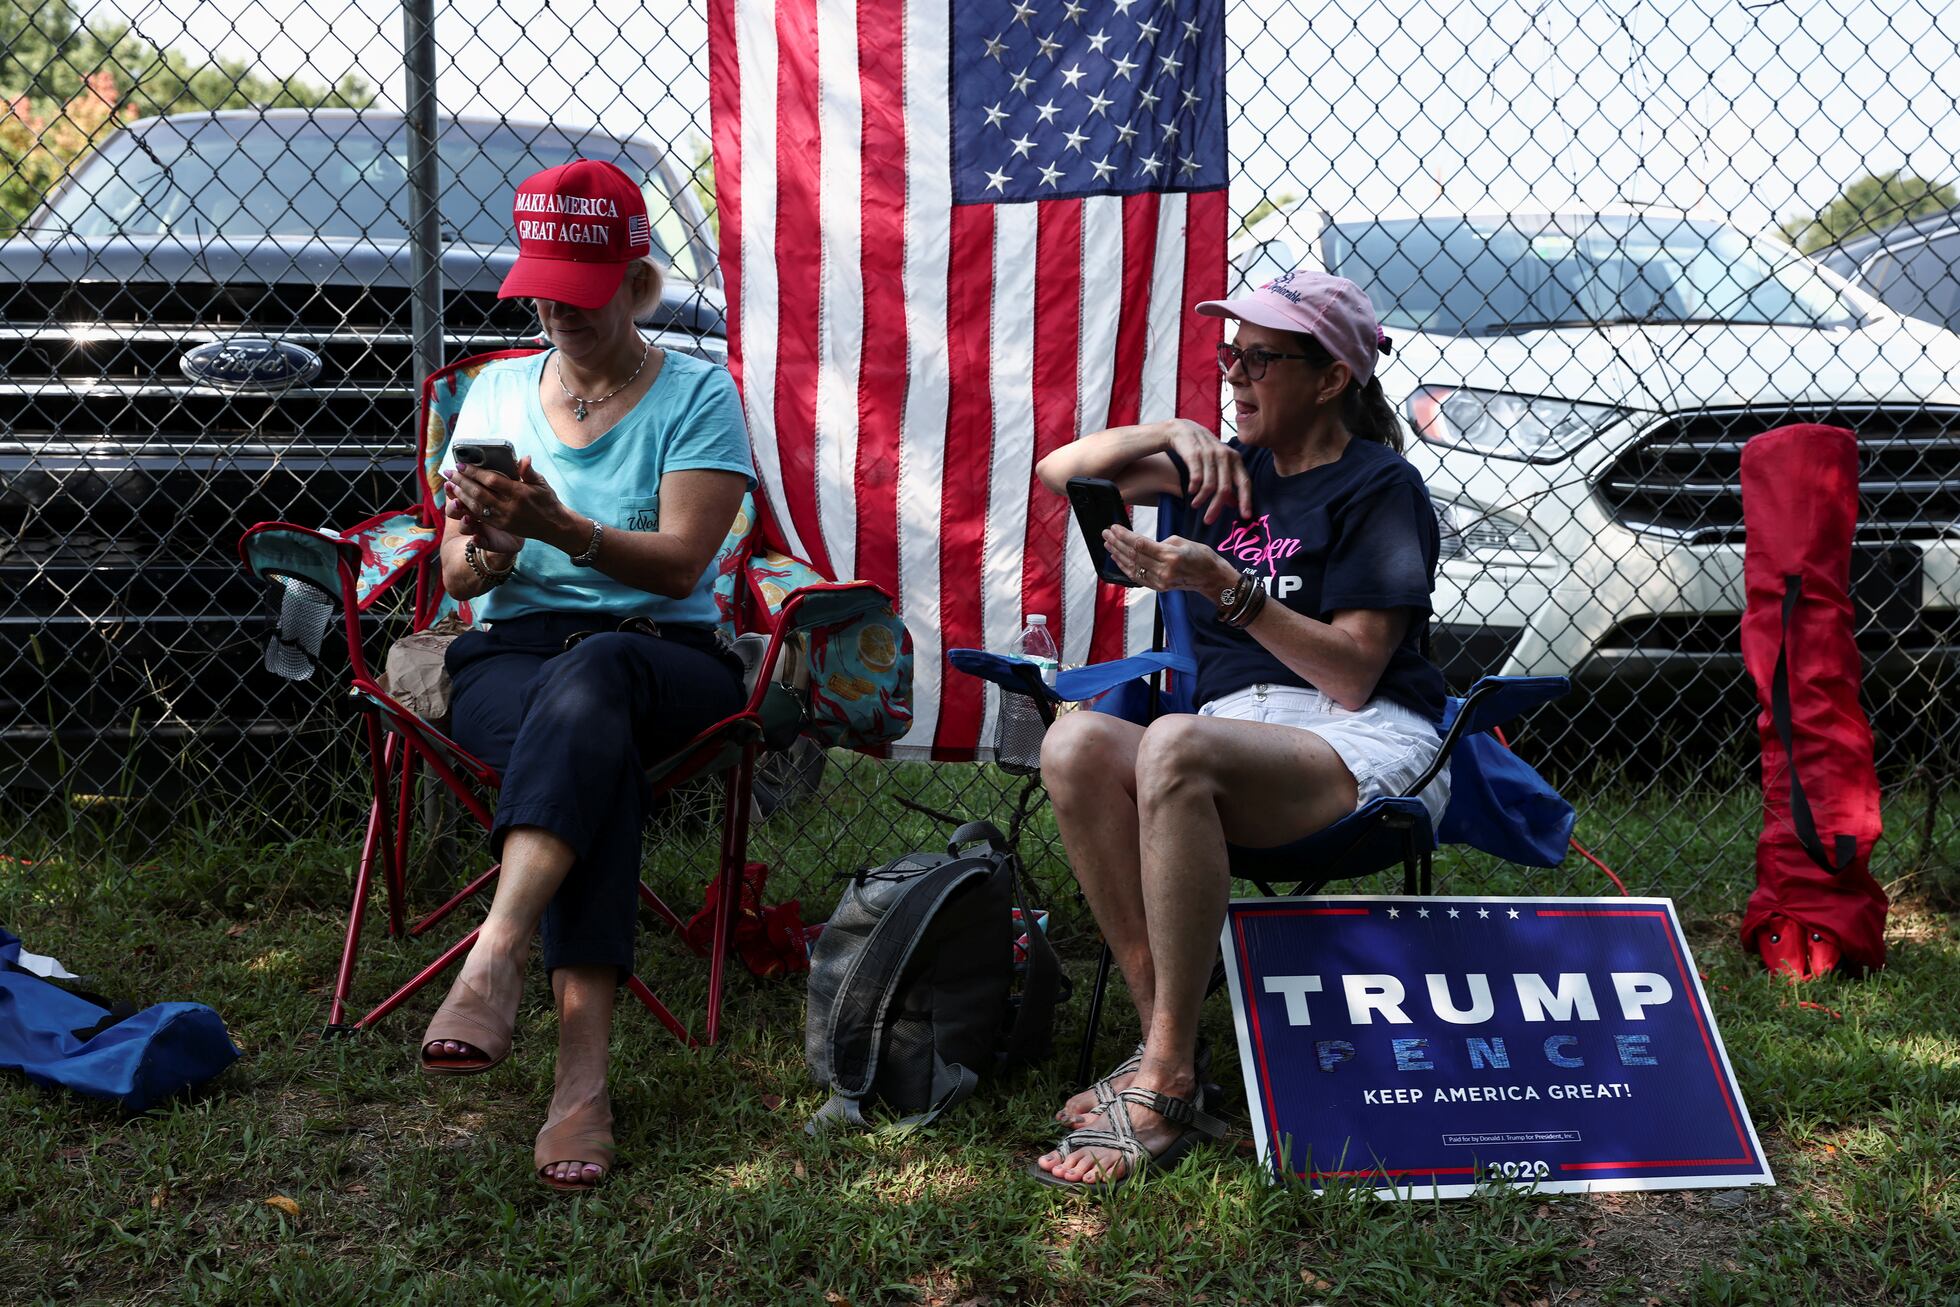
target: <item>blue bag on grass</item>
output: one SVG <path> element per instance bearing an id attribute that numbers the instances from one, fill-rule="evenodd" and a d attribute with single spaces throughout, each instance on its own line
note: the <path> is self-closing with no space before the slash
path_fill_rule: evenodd
<path id="1" fill-rule="evenodd" d="M 19 1070 L 36 1083 L 67 1088 L 83 1095 L 116 1101 L 127 1111 L 140 1112 L 174 1094 L 210 1080 L 240 1056 L 217 1013 L 207 1005 L 185 1002 L 161 1003 L 120 1018 L 114 1011 L 59 987 L 15 965 L 22 948 L 19 939 L 0 928 L 0 1069 Z"/>

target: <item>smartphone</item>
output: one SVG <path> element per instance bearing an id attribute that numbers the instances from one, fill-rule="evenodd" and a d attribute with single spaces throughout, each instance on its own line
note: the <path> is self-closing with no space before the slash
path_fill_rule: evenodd
<path id="1" fill-rule="evenodd" d="M 1075 516 L 1099 578 L 1108 583 L 1124 586 L 1136 586 L 1135 582 L 1120 570 L 1110 558 L 1102 537 L 1109 526 L 1131 527 L 1131 521 L 1119 489 L 1114 482 L 1107 479 L 1077 476 L 1068 480 L 1066 489 Z"/>
<path id="2" fill-rule="evenodd" d="M 497 473 L 514 480 L 518 478 L 517 460 L 512 442 L 500 440 L 458 441 L 451 446 L 455 461 L 459 464 Z"/>

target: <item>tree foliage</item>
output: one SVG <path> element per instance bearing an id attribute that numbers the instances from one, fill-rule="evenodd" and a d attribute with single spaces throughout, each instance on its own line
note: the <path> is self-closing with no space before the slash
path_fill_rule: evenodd
<path id="1" fill-rule="evenodd" d="M 0 0 L 0 235 L 15 231 L 45 194 L 117 127 L 140 116 L 225 108 L 364 107 L 374 100 L 374 88 L 351 73 L 330 89 L 299 79 L 261 76 L 244 60 L 205 61 L 182 51 L 153 46 L 125 24 L 84 25 L 69 0 Z"/>
<path id="2" fill-rule="evenodd" d="M 1783 225 L 1784 236 L 1807 254 L 1860 234 L 1882 230 L 1900 222 L 1960 205 L 1960 195 L 1952 184 L 1937 184 L 1900 169 L 1886 173 L 1868 175 L 1846 187 L 1842 194 L 1813 217 L 1790 220 Z"/>

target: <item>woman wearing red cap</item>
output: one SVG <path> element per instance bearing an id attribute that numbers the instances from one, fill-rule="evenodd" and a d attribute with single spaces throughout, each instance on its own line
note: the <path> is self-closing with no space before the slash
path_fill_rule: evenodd
<path id="1" fill-rule="evenodd" d="M 1189 535 L 1157 541 L 1117 527 L 1104 535 L 1113 560 L 1133 579 L 1155 591 L 1190 590 L 1198 713 L 1163 716 L 1147 728 L 1090 711 L 1060 717 L 1043 742 L 1042 770 L 1071 866 L 1129 986 L 1146 1037 L 1135 1055 L 1056 1114 L 1072 1131 L 1035 1165 L 1036 1177 L 1064 1188 L 1116 1184 L 1148 1164 L 1166 1168 L 1224 1129 L 1203 1104 L 1196 1027 L 1231 889 L 1226 843 L 1269 848 L 1310 836 L 1380 794 L 1402 794 L 1437 757 L 1444 696 L 1441 674 L 1420 652 L 1440 543 L 1437 522 L 1418 472 L 1400 456 L 1401 429 L 1373 374 L 1377 355 L 1389 349 L 1364 292 L 1344 278 L 1297 270 L 1240 299 L 1200 303 L 1198 312 L 1238 320 L 1235 342 L 1220 347 L 1220 363 L 1233 392 L 1238 437 L 1226 444 L 1192 421 L 1175 420 L 1103 431 L 1051 453 L 1036 469 L 1046 487 L 1060 494 L 1074 475 L 1114 478 L 1129 501 L 1181 496 Z M 1434 822 L 1440 819 L 1449 787 L 1446 773 L 1420 795 Z"/>
<path id="2" fill-rule="evenodd" d="M 642 191 L 612 164 L 581 160 L 537 174 L 518 188 L 514 209 L 520 253 L 499 294 L 533 300 L 552 350 L 490 365 L 471 384 L 453 439 L 510 441 L 518 455 L 516 479 L 464 465 L 445 471 L 449 530 L 441 544 L 442 580 L 451 597 L 470 600 L 477 624 L 449 649 L 455 739 L 502 773 L 491 844 L 503 867 L 479 937 L 422 1040 L 422 1067 L 431 1074 L 475 1074 L 508 1056 L 531 938 L 539 928 L 560 1022 L 554 1095 L 533 1156 L 540 1178 L 557 1188 L 586 1188 L 600 1182 L 614 1159 L 606 1067 L 615 990 L 631 971 L 645 798 L 644 766 L 741 706 L 740 664 L 719 636 L 710 569 L 752 482 L 747 434 L 733 382 L 723 369 L 651 346 L 634 324 L 658 306 L 661 288 Z"/>

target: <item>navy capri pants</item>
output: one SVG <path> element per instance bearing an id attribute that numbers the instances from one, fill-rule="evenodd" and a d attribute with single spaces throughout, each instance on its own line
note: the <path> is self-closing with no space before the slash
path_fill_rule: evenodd
<path id="1" fill-rule="evenodd" d="M 499 855 L 506 832 L 518 826 L 540 827 L 566 841 L 575 863 L 542 917 L 543 959 L 547 971 L 566 966 L 615 965 L 624 980 L 632 966 L 643 827 L 650 793 L 644 768 L 742 707 L 741 663 L 713 630 L 703 627 L 662 627 L 658 635 L 622 630 L 616 615 L 572 612 L 521 616 L 467 632 L 451 643 L 445 659 L 453 687 L 451 734 L 460 744 L 500 772 L 502 778 L 491 841 Z M 567 638 L 595 630 L 568 649 Z"/>

